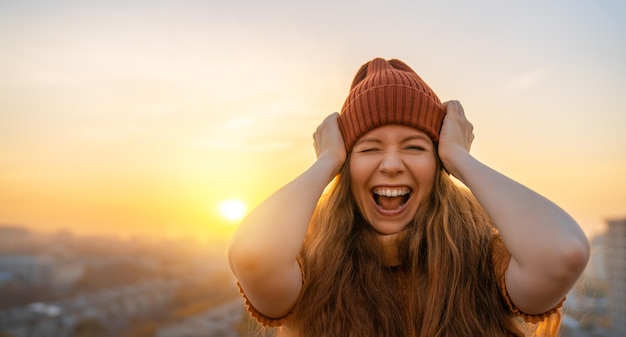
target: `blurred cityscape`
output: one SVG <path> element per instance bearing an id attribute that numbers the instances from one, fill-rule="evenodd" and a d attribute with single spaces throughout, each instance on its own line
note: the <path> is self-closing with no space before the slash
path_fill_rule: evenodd
<path id="1" fill-rule="evenodd" d="M 226 261 L 224 242 L 201 243 L 190 240 L 152 240 L 137 238 L 123 240 L 109 237 L 94 237 L 76 236 L 66 232 L 51 234 L 36 233 L 17 226 L 0 226 L 0 337 L 102 337 L 109 336 L 132 337 L 223 336 L 240 336 L 239 332 L 247 329 L 242 303 Z"/>
<path id="2" fill-rule="evenodd" d="M 240 336 L 257 335 L 258 331 L 246 313 L 226 261 L 224 242 L 201 243 L 190 240 L 153 240 L 137 238 L 123 240 L 114 238 L 77 236 L 67 232 L 48 234 L 33 232 L 18 226 L 0 225 L 0 337 L 159 337 Z M 586 271 L 565 302 L 562 337 L 607 337 L 626 336 L 626 328 L 624 324 L 626 296 L 626 219 L 607 221 L 607 233 L 592 237 L 592 258 Z"/>

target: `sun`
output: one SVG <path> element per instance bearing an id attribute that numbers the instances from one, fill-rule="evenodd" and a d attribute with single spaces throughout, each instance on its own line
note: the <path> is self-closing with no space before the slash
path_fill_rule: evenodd
<path id="1" fill-rule="evenodd" d="M 229 200 L 222 201 L 219 205 L 219 209 L 220 213 L 226 220 L 233 221 L 238 221 L 242 219 L 245 215 L 246 209 L 245 203 L 240 200 L 233 199 Z"/>

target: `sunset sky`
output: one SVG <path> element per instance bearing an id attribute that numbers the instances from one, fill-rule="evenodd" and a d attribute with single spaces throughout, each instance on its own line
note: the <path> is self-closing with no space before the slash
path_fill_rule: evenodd
<path id="1" fill-rule="evenodd" d="M 244 1 L 0 1 L 0 224 L 21 225 L 43 231 L 69 230 L 79 234 L 148 235 L 154 237 L 228 238 L 237 224 L 219 212 L 225 200 L 243 201 L 249 209 L 315 161 L 311 135 L 325 116 L 340 109 L 358 66 L 375 57 L 400 58 L 413 67 L 431 86 L 442 100 L 459 99 L 475 129 L 474 155 L 483 162 L 548 197 L 569 212 L 591 236 L 604 229 L 606 219 L 626 216 L 626 3 L 622 1 L 455 1 Z"/>

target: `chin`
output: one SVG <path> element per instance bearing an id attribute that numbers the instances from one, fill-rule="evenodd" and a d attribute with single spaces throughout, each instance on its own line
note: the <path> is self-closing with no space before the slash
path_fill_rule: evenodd
<path id="1" fill-rule="evenodd" d="M 371 225 L 374 230 L 378 233 L 382 235 L 391 235 L 399 233 L 403 231 L 408 227 L 407 223 L 401 224 L 403 225 L 398 224 L 388 223 L 374 223 L 370 222 Z"/>

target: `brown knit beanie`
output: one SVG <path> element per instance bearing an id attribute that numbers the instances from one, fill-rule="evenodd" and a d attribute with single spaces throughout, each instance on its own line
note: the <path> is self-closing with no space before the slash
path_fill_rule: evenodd
<path id="1" fill-rule="evenodd" d="M 378 127 L 391 124 L 405 125 L 419 129 L 429 135 L 433 142 L 437 143 L 444 116 L 446 112 L 439 99 L 433 91 L 410 67 L 401 61 L 393 59 L 388 61 L 377 57 L 363 65 L 356 74 L 338 120 L 339 125 L 347 151 L 351 152 L 352 148 L 357 140 L 368 132 Z"/>

